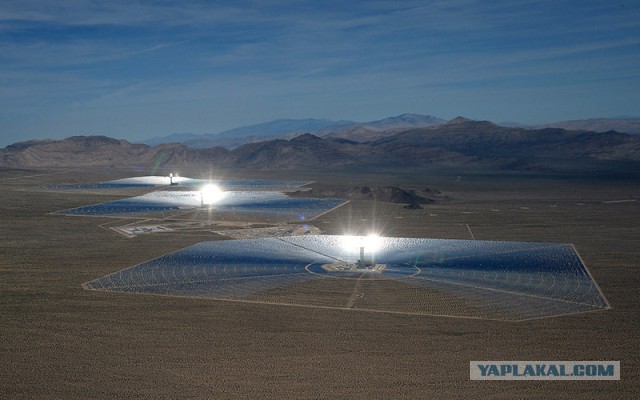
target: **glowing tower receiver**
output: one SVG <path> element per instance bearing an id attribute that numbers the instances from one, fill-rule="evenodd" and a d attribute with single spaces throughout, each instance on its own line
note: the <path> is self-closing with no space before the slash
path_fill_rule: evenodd
<path id="1" fill-rule="evenodd" d="M 366 236 L 351 236 L 347 235 L 342 237 L 342 246 L 345 250 L 352 251 L 359 248 L 359 260 L 354 264 L 352 264 L 350 269 L 375 270 L 379 270 L 385 266 L 375 264 L 375 253 L 382 247 L 382 240 L 377 234 L 370 234 Z M 365 260 L 365 250 L 369 251 L 371 255 L 371 260 Z"/>

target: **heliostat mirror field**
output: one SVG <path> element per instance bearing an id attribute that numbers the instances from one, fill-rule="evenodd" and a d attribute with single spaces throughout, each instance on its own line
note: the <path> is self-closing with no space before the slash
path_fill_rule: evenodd
<path id="1" fill-rule="evenodd" d="M 267 215 L 288 220 L 308 220 L 328 211 L 345 203 L 345 201 L 338 199 L 294 198 L 280 192 L 262 191 L 230 191 L 224 193 L 224 198 L 209 207 L 216 212 L 231 212 L 239 214 L 246 214 Z M 58 212 L 67 215 L 98 216 L 110 216 L 143 215 L 159 212 L 164 212 L 195 209 L 201 207 L 201 193 L 197 191 L 158 191 L 139 196 L 65 210 Z"/>
<path id="2" fill-rule="evenodd" d="M 161 176 L 143 176 L 110 181 L 88 185 L 58 185 L 45 188 L 55 190 L 79 190 L 149 188 L 155 191 L 141 195 L 59 211 L 58 214 L 82 216 L 110 216 L 114 217 L 143 216 L 148 214 L 174 212 L 189 210 L 206 209 L 213 213 L 232 213 L 241 215 L 266 217 L 281 221 L 308 221 L 346 203 L 344 200 L 332 198 L 310 198 L 288 196 L 288 192 L 299 190 L 310 181 L 250 179 L 231 179 L 211 180 Z M 209 187 L 215 187 L 220 195 L 212 202 L 206 192 Z"/>
<path id="3" fill-rule="evenodd" d="M 396 238 L 376 238 L 374 242 L 361 237 L 318 235 L 240 240 L 203 242 L 86 283 L 84 288 L 94 290 L 206 298 L 221 300 L 421 315 L 430 315 L 515 321 L 608 309 L 609 305 L 572 245 L 566 244 L 522 242 Z M 355 267 L 367 263 L 367 268 Z"/>

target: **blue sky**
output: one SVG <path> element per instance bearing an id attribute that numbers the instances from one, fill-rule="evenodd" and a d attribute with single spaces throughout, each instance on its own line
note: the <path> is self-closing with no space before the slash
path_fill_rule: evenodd
<path id="1" fill-rule="evenodd" d="M 320 118 L 368 121 L 405 113 L 431 114 L 446 119 L 461 115 L 471 118 L 534 124 L 572 119 L 640 115 L 640 1 L 563 0 L 331 1 L 135 1 L 56 1 L 2 0 L 0 4 L 0 147 L 20 140 L 101 134 L 133 141 L 180 132 L 208 133 L 281 118 Z"/>

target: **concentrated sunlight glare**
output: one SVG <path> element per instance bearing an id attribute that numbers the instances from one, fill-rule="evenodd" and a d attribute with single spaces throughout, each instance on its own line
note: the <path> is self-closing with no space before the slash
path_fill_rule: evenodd
<path id="1" fill-rule="evenodd" d="M 224 196 L 224 192 L 217 186 L 212 184 L 208 184 L 203 187 L 200 192 L 201 194 L 201 203 L 204 207 L 204 205 L 211 205 L 215 204 L 221 200 Z"/>
<path id="2" fill-rule="evenodd" d="M 370 234 L 366 236 L 358 236 L 346 235 L 342 236 L 341 245 L 343 249 L 350 251 L 358 251 L 363 246 L 366 252 L 374 252 L 378 251 L 382 247 L 383 243 L 382 239 L 376 234 Z"/>

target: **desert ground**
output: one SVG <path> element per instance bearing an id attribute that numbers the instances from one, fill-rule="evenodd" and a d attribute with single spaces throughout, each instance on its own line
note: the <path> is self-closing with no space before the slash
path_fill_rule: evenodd
<path id="1" fill-rule="evenodd" d="M 327 235 L 376 229 L 385 236 L 573 243 L 613 309 L 523 322 L 507 322 L 281 306 L 200 299 L 87 291 L 81 285 L 86 282 L 204 240 L 221 240 L 225 237 L 207 231 L 171 232 L 125 237 L 105 228 L 112 218 L 51 215 L 55 211 L 116 199 L 133 193 L 33 190 L 37 186 L 67 183 L 90 183 L 149 173 L 129 170 L 0 170 L 0 358 L 0 398 L 491 398 L 502 399 L 579 398 L 634 399 L 640 391 L 640 357 L 638 288 L 640 284 L 640 184 L 637 178 L 615 176 L 453 173 L 434 171 L 370 173 L 224 171 L 228 177 L 314 180 L 319 185 L 398 185 L 441 190 L 443 198 L 421 210 L 405 210 L 402 205 L 367 201 L 352 201 L 312 222 Z M 621 362 L 621 381 L 469 381 L 469 360 L 612 360 Z"/>

